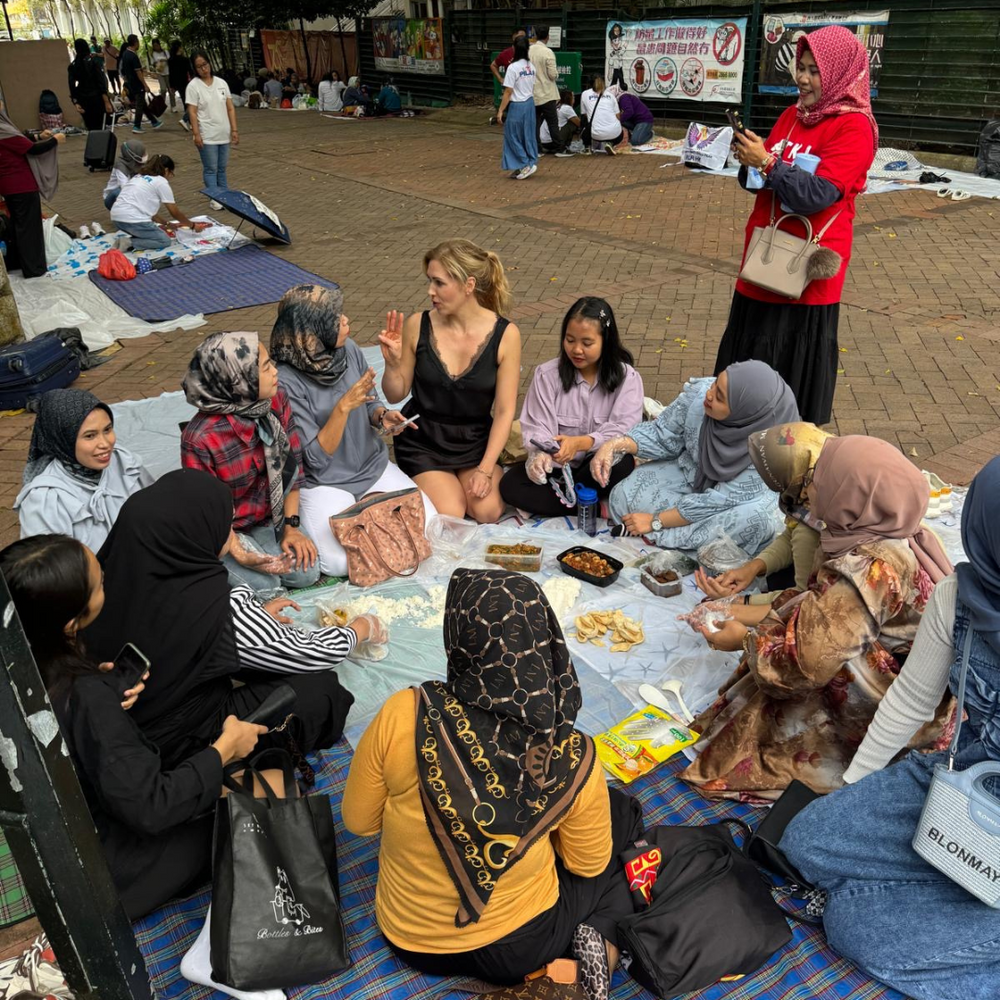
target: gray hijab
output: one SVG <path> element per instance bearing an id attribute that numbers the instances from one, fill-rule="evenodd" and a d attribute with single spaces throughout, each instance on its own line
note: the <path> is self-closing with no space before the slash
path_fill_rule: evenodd
<path id="1" fill-rule="evenodd" d="M 25 157 L 36 181 L 40 194 L 44 199 L 49 200 L 54 196 L 58 187 L 58 158 L 57 147 L 39 155 L 29 155 Z M 7 114 L 5 107 L 0 104 L 0 140 L 17 137 L 26 138 L 24 134 L 12 121 Z"/>
<path id="2" fill-rule="evenodd" d="M 800 417 L 793 392 L 777 372 L 761 361 L 751 360 L 730 365 L 727 369 L 730 415 L 724 422 L 705 416 L 701 427 L 698 469 L 694 485 L 696 492 L 703 492 L 721 483 L 730 481 L 751 464 L 747 439 L 749 435 L 781 423 L 799 421 Z"/>
<path id="3" fill-rule="evenodd" d="M 24 486 L 38 476 L 49 464 L 52 459 L 58 460 L 73 478 L 92 487 L 97 486 L 103 471 L 85 467 L 78 462 L 76 456 L 76 444 L 80 428 L 90 413 L 99 408 L 103 409 L 113 423 L 113 416 L 109 407 L 88 391 L 71 389 L 54 389 L 43 394 L 40 399 L 30 442 L 27 460 L 22 479 Z"/>

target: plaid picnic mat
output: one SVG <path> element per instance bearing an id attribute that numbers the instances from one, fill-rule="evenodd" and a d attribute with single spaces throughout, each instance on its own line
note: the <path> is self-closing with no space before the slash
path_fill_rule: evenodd
<path id="1" fill-rule="evenodd" d="M 32 915 L 34 911 L 23 882 L 15 863 L 5 836 L 0 830 L 0 927 L 5 927 L 18 922 Z"/>
<path id="2" fill-rule="evenodd" d="M 317 789 L 331 795 L 337 825 L 340 892 L 353 963 L 350 969 L 324 982 L 287 992 L 291 1000 L 317 1000 L 334 997 L 355 1000 L 457 1000 L 469 997 L 472 983 L 425 976 L 399 962 L 385 943 L 375 923 L 374 908 L 378 839 L 362 839 L 346 834 L 340 822 L 340 804 L 353 750 L 344 739 L 331 750 L 318 756 Z M 795 925 L 792 942 L 759 972 L 738 982 L 718 985 L 686 996 L 686 1000 L 901 1000 L 901 995 L 873 982 L 827 948 L 821 932 L 811 926 Z M 147 963 L 155 993 L 162 1000 L 200 1000 L 210 992 L 180 978 L 179 960 L 199 931 L 209 900 L 208 886 L 200 894 L 168 905 L 135 925 L 139 947 Z M 679 757 L 629 787 L 642 801 L 647 827 L 662 824 L 709 824 L 733 815 L 754 824 L 764 811 L 754 807 L 729 802 L 709 803 L 676 777 L 686 761 Z M 621 970 L 616 974 L 612 1000 L 655 1000 Z"/>

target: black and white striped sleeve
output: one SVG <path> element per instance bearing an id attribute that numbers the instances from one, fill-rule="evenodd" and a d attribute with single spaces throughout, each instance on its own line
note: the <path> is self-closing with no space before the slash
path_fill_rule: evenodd
<path id="1" fill-rule="evenodd" d="M 332 669 L 352 652 L 357 642 L 357 635 L 352 628 L 333 626 L 306 632 L 294 626 L 279 623 L 268 613 L 249 587 L 236 587 L 229 593 L 239 659 L 242 667 L 276 673 L 303 673 Z"/>

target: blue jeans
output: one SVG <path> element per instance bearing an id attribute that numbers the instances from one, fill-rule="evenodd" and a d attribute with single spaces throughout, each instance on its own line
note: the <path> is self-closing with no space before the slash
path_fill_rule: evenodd
<path id="1" fill-rule="evenodd" d="M 114 222 L 118 229 L 129 234 L 132 238 L 133 248 L 137 250 L 162 249 L 170 245 L 171 239 L 160 227 L 151 221 L 130 223 L 122 222 Z"/>
<path id="2" fill-rule="evenodd" d="M 230 148 L 230 143 L 210 144 L 205 143 L 199 151 L 203 168 L 203 179 L 204 187 L 210 190 L 217 189 L 228 190 L 227 170 Z"/>
<path id="3" fill-rule="evenodd" d="M 925 862 L 910 846 L 936 762 L 947 762 L 947 753 L 929 755 L 912 752 L 903 760 L 810 804 L 790 822 L 779 845 L 805 878 L 829 893 L 823 920 L 829 944 L 874 977 L 917 1000 L 994 1000 L 1000 990 L 1000 910 L 990 908 Z M 981 742 L 966 743 L 958 758 L 958 766 L 966 767 L 991 757 Z"/>
<path id="4" fill-rule="evenodd" d="M 309 587 L 317 583 L 321 574 L 318 560 L 311 569 L 298 568 L 280 577 L 255 571 L 240 565 L 228 554 L 223 561 L 229 573 L 230 586 L 243 584 L 260 593 L 277 590 L 282 587 L 292 590 Z M 239 532 L 245 547 L 274 555 L 282 555 L 282 550 L 275 537 L 275 532 L 270 524 L 263 524 Z"/>
<path id="5" fill-rule="evenodd" d="M 120 192 L 121 189 L 109 192 L 104 197 L 104 205 L 106 209 L 110 210 L 114 204 Z"/>
<path id="6" fill-rule="evenodd" d="M 639 122 L 630 128 L 630 145 L 634 146 L 643 145 L 649 142 L 653 136 L 653 128 L 651 124 L 647 122 Z M 623 123 L 624 127 L 629 128 L 628 123 Z"/>

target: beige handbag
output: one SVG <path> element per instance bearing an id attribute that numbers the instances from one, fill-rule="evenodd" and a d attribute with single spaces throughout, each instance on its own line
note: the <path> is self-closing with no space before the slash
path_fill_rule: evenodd
<path id="1" fill-rule="evenodd" d="M 422 561 L 430 556 L 431 548 L 424 531 L 424 504 L 419 489 L 413 488 L 393 492 L 373 494 L 330 518 L 330 526 L 337 540 L 347 553 L 349 581 L 354 585 L 368 587 L 394 577 L 408 577 L 414 574 Z"/>
<path id="2" fill-rule="evenodd" d="M 816 278 L 833 278 L 839 272 L 842 260 L 838 253 L 820 246 L 820 240 L 841 213 L 837 211 L 815 236 L 809 218 L 798 214 L 787 214 L 776 220 L 777 196 L 772 191 L 772 205 L 768 227 L 756 227 L 751 238 L 744 263 L 739 275 L 740 279 L 793 300 L 801 298 L 807 284 Z M 780 227 L 790 219 L 799 220 L 807 230 L 805 239 L 784 231 Z"/>

